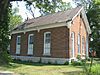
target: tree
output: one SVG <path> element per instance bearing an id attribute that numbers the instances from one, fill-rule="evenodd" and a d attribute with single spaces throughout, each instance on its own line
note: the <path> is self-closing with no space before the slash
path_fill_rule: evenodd
<path id="1" fill-rule="evenodd" d="M 27 1 L 26 7 L 30 12 L 31 10 L 31 14 L 32 14 L 34 18 L 34 13 L 31 8 L 30 6 L 33 6 L 35 10 L 37 8 L 38 8 L 40 13 L 41 13 L 41 17 L 43 15 L 51 14 L 49 13 L 54 13 L 59 11 L 63 11 L 67 9 L 70 9 L 71 8 L 71 4 L 69 3 L 67 4 L 61 0 L 33 0 L 31 1 Z"/>
<path id="2" fill-rule="evenodd" d="M 100 57 L 100 1 L 93 0 L 91 3 L 91 5 L 90 5 L 88 10 L 87 15 L 89 21 L 90 27 L 92 31 L 91 38 L 93 38 L 93 41 L 90 41 L 90 46 L 92 49 L 97 51 L 97 56 Z"/>
<path id="3" fill-rule="evenodd" d="M 0 0 L 0 64 L 8 63 L 9 61 L 9 55 L 7 53 L 7 49 L 9 41 L 8 38 L 9 40 L 9 27 L 8 29 L 9 25 L 9 16 L 10 8 L 9 7 L 10 5 L 8 0 Z"/>
<path id="4" fill-rule="evenodd" d="M 15 9 L 11 9 L 10 20 L 9 30 L 11 30 L 21 23 L 22 23 L 22 17 L 16 13 L 20 12 L 19 11 L 19 9 L 17 8 L 13 8 Z"/>

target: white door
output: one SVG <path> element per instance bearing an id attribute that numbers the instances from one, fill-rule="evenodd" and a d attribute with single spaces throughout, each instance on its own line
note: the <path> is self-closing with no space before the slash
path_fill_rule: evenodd
<path id="1" fill-rule="evenodd" d="M 72 32 L 71 35 L 71 41 L 72 47 L 72 51 L 71 54 L 72 52 L 72 57 L 74 57 L 74 32 Z"/>
<path id="2" fill-rule="evenodd" d="M 33 42 L 34 38 L 33 40 L 33 34 L 29 34 L 28 39 L 28 55 L 33 55 Z"/>
<path id="3" fill-rule="evenodd" d="M 21 36 L 17 36 L 16 45 L 16 54 L 20 54 L 20 49 L 21 45 L 20 47 L 21 41 Z"/>

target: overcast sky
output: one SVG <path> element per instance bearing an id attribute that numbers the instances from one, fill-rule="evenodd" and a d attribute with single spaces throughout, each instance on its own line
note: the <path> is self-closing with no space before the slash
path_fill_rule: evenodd
<path id="1" fill-rule="evenodd" d="M 12 2 L 12 6 L 13 8 L 18 7 L 19 9 L 19 13 L 18 14 L 22 16 L 23 20 L 24 21 L 27 17 L 28 16 L 30 18 L 32 18 L 32 15 L 26 10 L 25 3 L 24 1 L 19 1 L 18 3 L 16 2 Z M 40 15 L 38 12 L 40 11 L 37 9 L 33 12 L 35 12 L 35 17 L 41 16 Z M 72 6 L 73 5 L 72 0 L 62 0 L 65 2 L 71 2 Z"/>

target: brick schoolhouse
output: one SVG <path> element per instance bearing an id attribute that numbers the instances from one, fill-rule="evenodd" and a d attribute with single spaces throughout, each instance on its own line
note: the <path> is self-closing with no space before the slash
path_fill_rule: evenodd
<path id="1" fill-rule="evenodd" d="M 46 15 L 41 17 L 33 18 L 35 19 L 30 19 L 24 22 L 20 25 L 12 30 L 11 35 L 11 47 L 10 52 L 13 58 L 15 59 L 19 59 L 23 61 L 31 61 L 36 62 L 49 63 L 47 62 L 54 63 L 63 64 L 67 61 L 69 61 L 72 59 L 76 59 L 77 55 L 81 54 L 81 58 L 83 58 L 86 56 L 88 56 L 88 39 L 89 35 L 91 32 L 87 18 L 84 10 L 83 7 L 77 7 L 69 10 L 64 11 L 55 13 L 54 14 Z"/>

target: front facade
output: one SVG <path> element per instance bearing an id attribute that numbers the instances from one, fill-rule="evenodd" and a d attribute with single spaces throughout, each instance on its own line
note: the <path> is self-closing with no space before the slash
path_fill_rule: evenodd
<path id="1" fill-rule="evenodd" d="M 52 63 L 63 64 L 67 61 L 69 61 L 72 59 L 76 59 L 77 55 L 80 54 L 82 58 L 86 56 L 88 56 L 88 37 L 91 31 L 90 30 L 87 19 L 84 12 L 82 7 L 79 7 L 72 9 L 65 12 L 60 12 L 55 14 L 49 15 L 42 17 L 37 18 L 29 21 L 27 21 L 18 27 L 14 29 L 11 33 L 11 48 L 10 52 L 13 58 L 16 59 L 20 59 L 24 61 L 42 62 L 43 63 Z M 71 14 L 70 13 L 74 11 L 76 12 Z M 68 14 L 72 16 L 67 16 Z"/>

